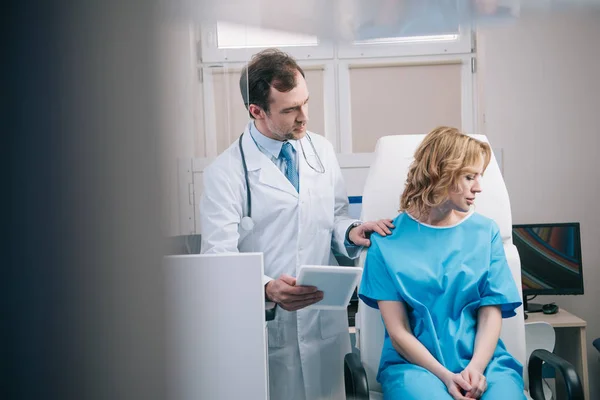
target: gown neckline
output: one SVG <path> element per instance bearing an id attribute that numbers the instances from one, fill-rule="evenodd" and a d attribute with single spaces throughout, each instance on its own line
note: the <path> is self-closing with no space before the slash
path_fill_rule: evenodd
<path id="1" fill-rule="evenodd" d="M 465 221 L 469 219 L 474 213 L 474 210 L 471 209 L 467 215 L 459 221 L 454 224 L 450 225 L 440 226 L 436 226 L 422 222 L 417 219 L 405 210 L 406 215 L 419 224 L 433 229 L 448 229 L 453 228 L 461 224 Z"/>

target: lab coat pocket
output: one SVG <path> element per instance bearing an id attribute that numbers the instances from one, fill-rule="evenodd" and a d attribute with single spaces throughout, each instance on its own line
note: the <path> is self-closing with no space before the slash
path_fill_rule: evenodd
<path id="1" fill-rule="evenodd" d="M 284 347 L 284 325 L 281 321 L 273 320 L 267 322 L 268 342 L 268 348 L 279 348 Z"/>
<path id="2" fill-rule="evenodd" d="M 319 190 L 314 188 L 310 190 L 310 205 L 311 207 L 310 214 L 315 222 L 319 225 L 319 227 L 328 230 L 332 230 L 334 225 L 335 203 L 333 194 L 331 188 L 322 188 Z"/>
<path id="3" fill-rule="evenodd" d="M 347 312 L 344 310 L 322 310 L 319 315 L 321 336 L 322 339 L 327 339 L 338 335 L 345 332 L 348 333 L 348 321 Z"/>

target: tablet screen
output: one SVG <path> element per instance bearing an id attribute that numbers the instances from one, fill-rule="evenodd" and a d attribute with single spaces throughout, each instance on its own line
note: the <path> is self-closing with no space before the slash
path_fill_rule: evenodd
<path id="1" fill-rule="evenodd" d="M 324 293 L 323 299 L 319 302 L 309 307 L 315 309 L 345 309 L 348 305 L 359 278 L 362 271 L 358 268 L 348 267 L 312 266 L 302 266 L 300 270 L 297 282 L 298 285 L 306 285 L 315 286 Z"/>

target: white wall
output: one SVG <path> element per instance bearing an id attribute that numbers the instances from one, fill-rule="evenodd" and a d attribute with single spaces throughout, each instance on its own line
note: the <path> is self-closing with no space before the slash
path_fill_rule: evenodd
<path id="1" fill-rule="evenodd" d="M 163 225 L 165 229 L 165 234 L 171 236 L 180 234 L 179 220 L 178 182 L 177 159 L 192 159 L 197 154 L 204 154 L 204 143 L 195 133 L 198 128 L 202 126 L 202 105 L 201 84 L 198 79 L 198 73 L 196 63 L 196 40 L 192 29 L 189 23 L 183 21 L 169 20 L 162 25 L 159 33 L 160 53 L 160 75 L 159 88 L 162 101 L 160 119 L 161 176 L 157 178 L 157 184 L 161 183 L 163 187 Z"/>
<path id="2" fill-rule="evenodd" d="M 495 147 L 504 149 L 504 175 L 510 196 L 514 223 L 556 222 L 581 221 L 581 227 L 585 288 L 585 296 L 558 296 L 535 301 L 546 303 L 552 301 L 587 321 L 588 353 L 591 399 L 600 399 L 600 366 L 597 353 L 590 343 L 600 335 L 600 210 L 599 204 L 600 188 L 600 11 L 583 13 L 523 15 L 514 26 L 483 29 L 478 41 L 480 57 L 483 116 L 483 129 Z"/>

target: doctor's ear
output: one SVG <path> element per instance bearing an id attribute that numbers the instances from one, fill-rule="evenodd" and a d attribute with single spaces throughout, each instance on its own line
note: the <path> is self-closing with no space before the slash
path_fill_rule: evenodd
<path id="1" fill-rule="evenodd" d="M 249 111 L 252 116 L 256 119 L 263 119 L 264 117 L 264 111 L 258 106 L 254 104 L 250 104 L 248 108 Z"/>

